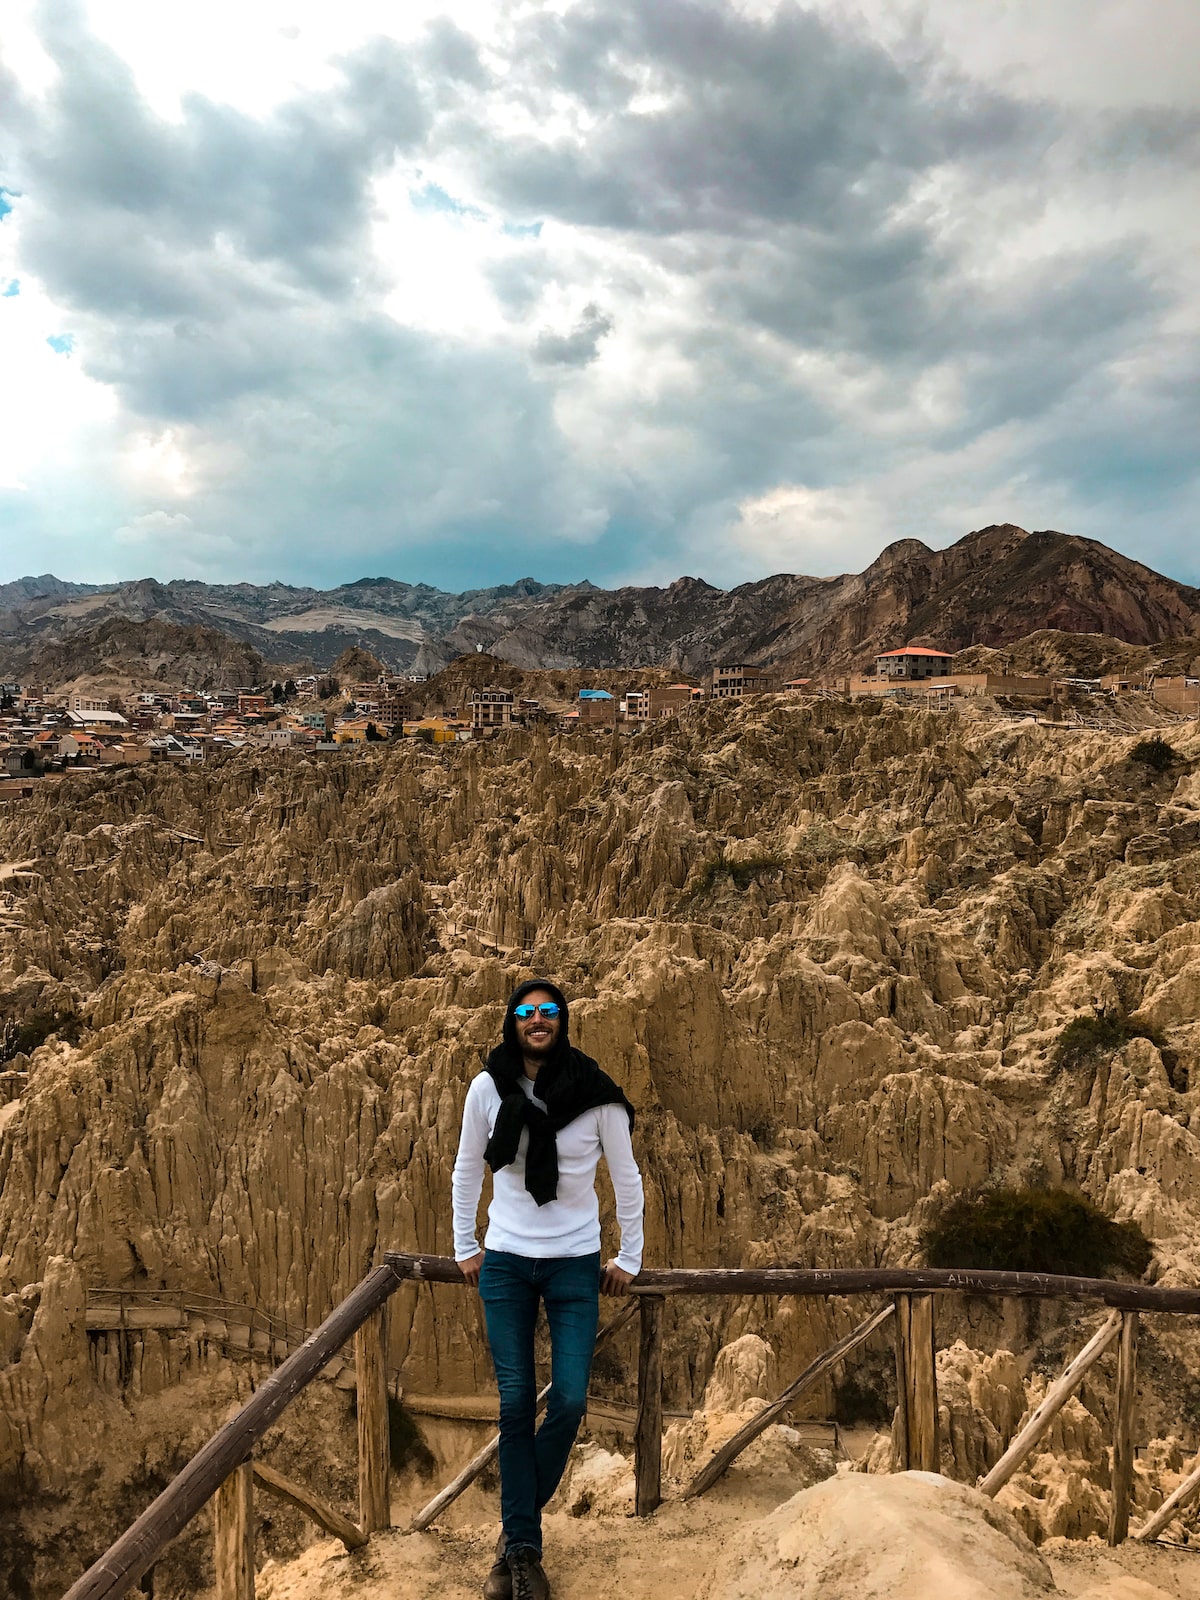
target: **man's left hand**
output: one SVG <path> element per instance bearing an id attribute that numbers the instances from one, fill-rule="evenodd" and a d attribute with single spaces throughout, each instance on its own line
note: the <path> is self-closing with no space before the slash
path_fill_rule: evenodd
<path id="1" fill-rule="evenodd" d="M 613 1296 L 622 1296 L 627 1294 L 636 1274 L 631 1273 L 620 1267 L 614 1259 L 607 1263 L 603 1270 L 600 1287 L 603 1294 Z"/>

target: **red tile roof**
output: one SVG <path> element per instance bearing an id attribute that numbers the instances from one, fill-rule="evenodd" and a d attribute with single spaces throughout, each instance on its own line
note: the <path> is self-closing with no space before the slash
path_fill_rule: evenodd
<path id="1" fill-rule="evenodd" d="M 875 659 L 890 657 L 913 655 L 926 656 L 933 656 L 950 659 L 952 654 L 932 647 L 922 647 L 906 646 L 899 649 L 879 653 Z"/>

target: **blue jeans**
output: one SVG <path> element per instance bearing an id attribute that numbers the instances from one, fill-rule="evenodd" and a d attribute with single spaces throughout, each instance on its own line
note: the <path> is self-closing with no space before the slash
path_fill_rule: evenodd
<path id="1" fill-rule="evenodd" d="M 501 1515 L 508 1550 L 528 1549 L 542 1555 L 541 1511 L 558 1486 L 586 1409 L 588 1383 L 599 1315 L 600 1252 L 582 1257 L 537 1259 L 487 1249 L 478 1283 L 500 1398 L 500 1441 Z M 545 1304 L 551 1343 L 551 1386 L 544 1420 L 535 1435 L 536 1392 L 534 1338 L 539 1299 Z"/>

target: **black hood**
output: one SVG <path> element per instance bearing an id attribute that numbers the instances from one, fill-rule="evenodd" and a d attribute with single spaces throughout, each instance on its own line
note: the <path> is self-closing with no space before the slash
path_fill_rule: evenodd
<path id="1" fill-rule="evenodd" d="M 571 1049 L 569 1038 L 569 1007 L 565 996 L 555 983 L 542 979 L 533 979 L 518 985 L 507 1001 L 502 1033 L 502 1050 L 505 1058 L 504 1065 L 514 1078 L 523 1071 L 523 1057 L 516 1030 L 515 1008 L 532 992 L 539 990 L 546 992 L 559 1007 L 559 1032 L 554 1049 L 544 1065 L 564 1066 L 570 1061 Z M 497 1065 L 494 1052 L 489 1065 Z"/>
<path id="2" fill-rule="evenodd" d="M 521 984 L 508 999 L 501 1043 L 490 1052 L 485 1066 L 501 1096 L 501 1106 L 483 1156 L 493 1172 L 510 1164 L 517 1156 L 521 1132 L 528 1126 L 530 1136 L 526 1161 L 525 1187 L 540 1207 L 556 1197 L 558 1177 L 556 1133 L 587 1110 L 614 1102 L 625 1107 L 632 1129 L 635 1112 L 620 1087 L 590 1058 L 569 1044 L 569 1012 L 565 997 L 556 985 L 540 978 Z M 544 990 L 560 1007 L 560 1029 L 554 1050 L 538 1067 L 535 1092 L 546 1108 L 544 1112 L 533 1105 L 519 1084 L 525 1066 L 517 1035 L 514 1009 L 534 990 Z"/>

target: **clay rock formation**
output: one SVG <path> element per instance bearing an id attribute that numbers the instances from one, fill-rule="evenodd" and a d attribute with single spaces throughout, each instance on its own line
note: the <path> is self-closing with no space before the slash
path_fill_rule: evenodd
<path id="1" fill-rule="evenodd" d="M 689 1420 L 672 1422 L 666 1429 L 663 1444 L 663 1473 L 678 1486 L 686 1486 L 711 1457 L 778 1392 L 775 1352 L 768 1341 L 755 1334 L 745 1334 L 719 1350 L 701 1404 Z M 816 1483 L 834 1472 L 836 1463 L 832 1449 L 805 1442 L 794 1427 L 781 1423 L 769 1425 L 746 1447 L 726 1474 L 721 1493 L 733 1484 L 741 1495 L 775 1504 L 782 1483 L 794 1491 L 796 1485 Z"/>
<path id="2" fill-rule="evenodd" d="M 976 1491 L 933 1474 L 907 1472 L 883 1479 L 844 1474 L 805 1490 L 736 1537 L 696 1600 L 872 1600 L 929 1600 L 937 1595 L 960 1600 L 1028 1600 L 1056 1593 L 1052 1572 L 1021 1532 L 1012 1517 Z"/>
<path id="3" fill-rule="evenodd" d="M 0 863 L 24 864 L 3 883 L 12 911 L 0 924 L 0 1006 L 21 1024 L 58 1017 L 43 1042 L 0 1068 L 0 1355 L 18 1365 L 55 1257 L 70 1263 L 83 1287 L 193 1289 L 314 1327 L 386 1249 L 450 1251 L 449 1180 L 465 1088 L 497 1034 L 505 995 L 525 975 L 551 973 L 570 991 L 576 1041 L 622 1081 L 639 1109 L 636 1141 L 647 1184 L 647 1262 L 680 1265 L 913 1263 L 930 1209 L 954 1189 L 986 1181 L 1075 1183 L 1117 1219 L 1137 1218 L 1152 1239 L 1159 1282 L 1200 1283 L 1200 782 L 1195 728 L 1169 732 L 1184 760 L 1161 777 L 1129 760 L 1133 739 L 949 714 L 768 699 L 706 709 L 622 741 L 536 734 L 444 749 L 409 743 L 325 758 L 244 752 L 189 771 L 157 766 L 75 776 L 0 814 Z M 1024 1313 L 948 1299 L 939 1308 L 950 1473 L 976 1475 L 1014 1427 L 1017 1361 L 1026 1392 L 1063 1362 L 1076 1332 L 1065 1307 Z M 770 1343 L 781 1385 L 867 1313 L 862 1301 L 677 1300 L 666 1309 L 668 1405 L 695 1411 L 721 1349 L 750 1334 Z M 476 1393 L 492 1382 L 476 1304 L 456 1290 L 407 1286 L 392 1301 L 390 1357 L 415 1392 Z M 1200 1348 L 1191 1329 L 1147 1318 L 1138 1406 L 1152 1469 L 1139 1484 L 1139 1512 L 1171 1481 L 1164 1440 L 1194 1454 L 1200 1435 L 1178 1396 L 1200 1394 Z M 1102 1366 L 1064 1453 L 1083 1487 L 1070 1503 L 1105 1503 L 1111 1374 Z M 1065 1068 L 1053 1054 L 1065 1023 L 1101 1009 L 1146 1017 L 1159 1032 Z M 21 1379 L 11 1482 L 34 1484 L 46 1407 Z M 879 1417 L 895 1402 L 886 1338 L 853 1365 Z M 1059 1528 L 1047 1466 L 1030 1464 L 1028 1520 Z M 632 1397 L 632 1349 L 621 1345 L 603 1371 L 613 1399 Z M 832 1383 L 807 1399 L 812 1416 L 834 1413 Z"/>

